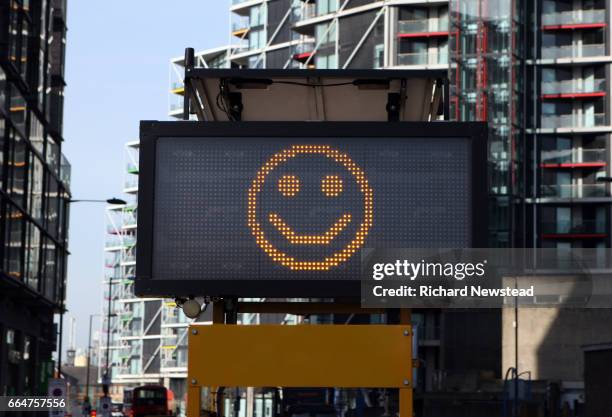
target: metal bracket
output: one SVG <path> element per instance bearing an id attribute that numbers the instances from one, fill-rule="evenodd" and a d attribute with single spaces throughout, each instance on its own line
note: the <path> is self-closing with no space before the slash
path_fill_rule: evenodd
<path id="1" fill-rule="evenodd" d="M 430 104 L 429 116 L 431 119 L 430 121 L 436 120 L 437 116 L 443 115 L 446 120 L 446 104 L 447 100 L 444 81 L 441 79 L 437 79 L 434 85 L 434 89 L 433 98 Z"/>
<path id="2" fill-rule="evenodd" d="M 229 103 L 230 108 L 229 111 L 233 121 L 241 121 L 241 115 L 243 110 L 242 95 L 240 92 L 228 92 L 227 96 Z"/>
<path id="3" fill-rule="evenodd" d="M 388 114 L 388 121 L 394 122 L 399 121 L 399 117 L 401 104 L 401 97 L 400 93 L 388 93 L 388 100 L 386 105 L 386 109 Z"/>

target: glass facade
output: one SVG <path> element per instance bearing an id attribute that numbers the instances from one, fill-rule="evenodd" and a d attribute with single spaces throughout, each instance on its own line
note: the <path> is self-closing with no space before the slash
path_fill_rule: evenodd
<path id="1" fill-rule="evenodd" d="M 70 165 L 61 154 L 62 130 L 61 118 L 63 102 L 55 99 L 63 94 L 63 74 L 65 38 L 65 2 L 54 0 L 8 0 L 0 5 L 0 148 L 0 290 L 0 336 L 7 344 L 5 349 L 0 349 L 0 395 L 11 393 L 31 394 L 46 393 L 46 378 L 52 370 L 51 355 L 55 348 L 56 336 L 53 330 L 53 315 L 62 309 L 65 290 L 67 247 L 67 231 L 70 195 L 69 188 Z M 19 304 L 12 304 L 9 299 L 14 297 L 20 300 Z"/>
<path id="2" fill-rule="evenodd" d="M 519 2 L 470 0 L 451 0 L 449 6 L 451 20 L 450 37 L 451 115 L 458 121 L 486 121 L 489 125 L 490 228 L 490 247 L 516 246 L 520 241 L 514 232 L 517 222 L 513 201 L 523 193 L 520 181 L 521 169 L 521 153 L 523 118 L 522 48 L 523 21 Z"/>

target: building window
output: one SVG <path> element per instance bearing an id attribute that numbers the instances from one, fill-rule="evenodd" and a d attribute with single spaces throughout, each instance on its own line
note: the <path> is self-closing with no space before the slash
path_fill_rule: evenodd
<path id="1" fill-rule="evenodd" d="M 11 98 L 9 112 L 10 110 L 10 117 L 13 124 L 24 136 L 25 134 L 25 125 L 26 121 L 27 109 L 26 102 L 23 96 L 16 86 L 12 84 L 11 87 Z"/>
<path id="2" fill-rule="evenodd" d="M 266 9 L 264 5 L 255 6 L 250 8 L 250 18 L 249 25 L 252 27 L 261 26 L 265 25 L 266 21 Z"/>
<path id="3" fill-rule="evenodd" d="M 27 162 L 27 149 L 25 140 L 13 130 L 11 130 L 12 136 L 10 143 L 12 146 L 12 152 L 10 152 L 8 161 L 9 167 L 10 195 L 16 203 L 23 207 L 25 206 L 25 199 L 24 201 L 26 184 Z"/>
<path id="4" fill-rule="evenodd" d="M 319 45 L 319 48 L 322 48 L 336 42 L 336 32 L 337 24 L 331 23 L 327 23 L 316 25 L 315 30 L 315 37 L 316 41 Z"/>
<path id="5" fill-rule="evenodd" d="M 248 68 L 264 68 L 264 57 L 261 56 L 261 54 L 257 54 L 249 57 L 248 62 Z"/>
<path id="6" fill-rule="evenodd" d="M 315 64 L 317 69 L 336 69 L 337 67 L 337 55 L 334 54 L 330 55 L 317 55 L 319 54 L 315 55 Z"/>
<path id="7" fill-rule="evenodd" d="M 44 127 L 40 120 L 32 113 L 30 118 L 30 122 L 29 139 L 35 149 L 43 156 L 44 134 Z"/>
<path id="8" fill-rule="evenodd" d="M 374 46 L 374 59 L 373 66 L 376 70 L 377 69 L 384 67 L 384 44 L 379 44 Z"/>
<path id="9" fill-rule="evenodd" d="M 43 254 L 43 262 L 41 274 L 45 282 L 44 293 L 46 297 L 53 300 L 59 297 L 59 289 L 55 287 L 59 285 L 59 280 L 56 279 L 56 251 L 55 244 L 48 238 L 44 239 Z"/>
<path id="10" fill-rule="evenodd" d="M 7 148 L 8 143 L 5 139 L 5 120 L 0 117 L 0 188 L 4 189 L 5 181 L 4 176 L 5 154 L 8 152 L 4 149 Z"/>
<path id="11" fill-rule="evenodd" d="M 317 15 L 322 15 L 334 12 L 338 9 L 338 0 L 317 0 Z"/>
<path id="12" fill-rule="evenodd" d="M 25 80 L 27 76 L 27 66 L 29 57 L 28 55 L 29 33 L 29 24 L 27 20 L 22 18 L 21 39 L 21 54 L 19 60 L 20 61 L 18 67 L 20 69 L 20 73 L 23 79 Z"/>
<path id="13" fill-rule="evenodd" d="M 29 197 L 28 210 L 33 219 L 42 224 L 42 209 L 43 191 L 44 171 L 42 162 L 35 156 L 31 153 L 32 157 L 32 161 L 30 169 L 29 192 Z"/>
<path id="14" fill-rule="evenodd" d="M 265 29 L 260 29 L 258 30 L 252 30 L 249 35 L 249 49 L 258 49 L 263 48 L 266 44 L 266 33 Z"/>
<path id="15" fill-rule="evenodd" d="M 35 290 L 39 291 L 39 261 L 41 237 L 40 231 L 33 223 L 29 222 L 27 224 L 27 231 L 25 251 L 26 263 L 25 262 L 26 270 L 25 276 L 27 284 Z"/>
<path id="16" fill-rule="evenodd" d="M 9 59 L 18 69 L 19 59 L 19 49 L 20 41 L 19 37 L 20 31 L 20 21 L 22 17 L 20 9 L 21 7 L 17 1 L 13 0 L 11 3 L 9 11 L 9 29 L 8 27 L 9 35 Z"/>
<path id="17" fill-rule="evenodd" d="M 2 68 L 0 68 L 0 109 L 1 111 L 5 111 L 6 98 L 6 74 Z"/>
<path id="18" fill-rule="evenodd" d="M 48 136 L 47 139 L 46 154 L 45 158 L 47 163 L 51 168 L 52 172 L 56 174 L 60 173 L 59 172 L 60 152 L 59 147 L 51 136 Z"/>
<path id="19" fill-rule="evenodd" d="M 23 265 L 22 258 L 24 224 L 23 213 L 14 206 L 8 203 L 6 210 L 4 246 L 4 270 L 8 275 L 21 280 L 23 276 L 22 265 Z"/>
<path id="20" fill-rule="evenodd" d="M 48 233 L 53 237 L 57 237 L 58 219 L 58 204 L 59 200 L 58 191 L 58 183 L 56 179 L 50 175 L 47 176 L 46 201 L 46 221 L 45 228 Z"/>

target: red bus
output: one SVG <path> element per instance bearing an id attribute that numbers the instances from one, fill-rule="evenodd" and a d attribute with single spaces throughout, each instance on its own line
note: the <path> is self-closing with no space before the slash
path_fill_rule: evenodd
<path id="1" fill-rule="evenodd" d="M 139 417 L 152 416 L 171 415 L 169 404 L 169 400 L 168 391 L 166 387 L 159 385 L 146 385 L 133 388 L 126 388 L 124 391 L 124 402 L 123 411 L 126 417 Z"/>

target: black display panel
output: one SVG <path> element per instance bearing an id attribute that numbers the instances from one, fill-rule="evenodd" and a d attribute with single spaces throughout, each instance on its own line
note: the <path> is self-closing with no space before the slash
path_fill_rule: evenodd
<path id="1" fill-rule="evenodd" d="M 486 144 L 483 124 L 433 123 L 246 123 L 142 122 L 141 134 L 137 276 L 136 290 L 139 295 L 180 296 L 194 295 L 260 297 L 323 297 L 358 296 L 362 248 L 462 248 L 483 246 L 486 227 Z"/>

